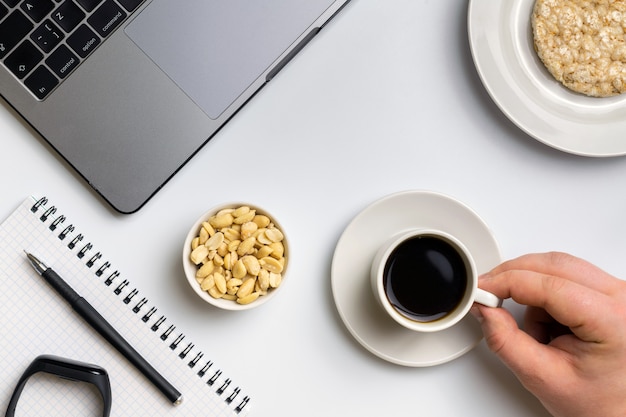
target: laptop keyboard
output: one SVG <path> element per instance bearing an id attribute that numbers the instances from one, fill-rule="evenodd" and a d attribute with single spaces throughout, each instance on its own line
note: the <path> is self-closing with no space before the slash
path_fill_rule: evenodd
<path id="1" fill-rule="evenodd" d="M 0 0 L 0 59 L 4 65 L 33 95 L 42 100 L 67 78 L 71 72 L 77 68 L 144 0 Z"/>

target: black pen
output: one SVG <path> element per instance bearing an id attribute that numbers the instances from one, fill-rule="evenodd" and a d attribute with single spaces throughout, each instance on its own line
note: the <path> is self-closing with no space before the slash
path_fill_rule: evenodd
<path id="1" fill-rule="evenodd" d="M 163 393 L 175 406 L 182 402 L 182 394 L 170 383 L 135 350 L 102 316 L 82 297 L 67 284 L 57 273 L 31 254 L 26 252 L 27 257 L 35 270 L 70 304 L 72 308 L 110 343 Z"/>

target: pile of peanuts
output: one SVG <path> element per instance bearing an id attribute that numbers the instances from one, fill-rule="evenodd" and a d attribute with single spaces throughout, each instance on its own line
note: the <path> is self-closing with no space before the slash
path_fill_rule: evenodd
<path id="1" fill-rule="evenodd" d="M 223 209 L 203 222 L 197 236 L 192 239 L 190 259 L 197 266 L 196 279 L 201 288 L 214 298 L 233 300 L 240 304 L 249 304 L 281 284 L 283 271 L 285 266 L 285 248 L 283 243 L 284 235 L 272 222 L 270 218 L 247 206 L 242 206 L 235 208 Z"/>

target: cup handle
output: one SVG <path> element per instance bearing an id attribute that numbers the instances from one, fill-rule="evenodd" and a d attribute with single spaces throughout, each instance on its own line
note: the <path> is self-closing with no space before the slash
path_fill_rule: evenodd
<path id="1" fill-rule="evenodd" d="M 476 289 L 475 297 L 474 301 L 483 305 L 490 307 L 502 307 L 503 300 L 491 293 L 479 288 Z"/>

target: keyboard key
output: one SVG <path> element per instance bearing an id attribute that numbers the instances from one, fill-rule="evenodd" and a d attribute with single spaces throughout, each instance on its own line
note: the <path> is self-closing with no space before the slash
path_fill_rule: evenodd
<path id="1" fill-rule="evenodd" d="M 25 0 L 20 6 L 22 10 L 28 14 L 35 22 L 40 22 L 44 18 L 52 11 L 54 7 L 54 3 L 50 0 Z"/>
<path id="2" fill-rule="evenodd" d="M 85 12 L 83 12 L 72 0 L 68 0 L 64 2 L 53 12 L 52 17 L 57 24 L 64 30 L 68 33 L 74 29 L 82 20 L 85 16 Z"/>
<path id="3" fill-rule="evenodd" d="M 25 79 L 24 83 L 26 86 L 37 98 L 42 99 L 51 92 L 54 87 L 58 84 L 58 79 L 46 68 L 40 65 L 35 71 Z"/>
<path id="4" fill-rule="evenodd" d="M 77 1 L 86 11 L 90 12 L 96 8 L 102 1 L 103 0 L 77 0 Z"/>
<path id="5" fill-rule="evenodd" d="M 64 35 L 62 31 L 48 19 L 46 19 L 41 26 L 40 26 L 31 34 L 31 38 L 43 52 L 47 53 L 53 50 L 59 43 L 64 37 Z"/>
<path id="6" fill-rule="evenodd" d="M 8 8 L 1 4 L 0 5 L 0 20 L 5 17 L 8 13 Z"/>
<path id="7" fill-rule="evenodd" d="M 118 25 L 121 24 L 124 19 L 127 15 L 118 5 L 111 0 L 108 0 L 100 6 L 86 21 L 104 38 L 111 34 Z"/>
<path id="8" fill-rule="evenodd" d="M 118 0 L 121 5 L 129 12 L 131 12 L 135 10 L 144 0 Z"/>
<path id="9" fill-rule="evenodd" d="M 0 59 L 4 57 L 12 49 L 31 31 L 34 25 L 21 11 L 15 9 L 4 21 L 0 23 Z"/>
<path id="10" fill-rule="evenodd" d="M 24 78 L 43 58 L 43 55 L 30 41 L 26 40 L 19 46 L 6 58 L 4 62 L 6 66 L 14 75 L 20 79 Z"/>
<path id="11" fill-rule="evenodd" d="M 4 0 L 4 2 L 8 5 L 6 6 L 12 7 L 16 7 L 19 3 L 22 0 Z"/>
<path id="12" fill-rule="evenodd" d="M 60 78 L 65 78 L 79 63 L 79 59 L 64 45 L 62 45 L 54 51 L 45 61 L 45 62 L 53 71 Z"/>
<path id="13" fill-rule="evenodd" d="M 87 26 L 83 24 L 73 33 L 67 38 L 67 43 L 81 58 L 85 58 L 88 55 L 99 45 L 100 41 L 99 37 Z"/>

